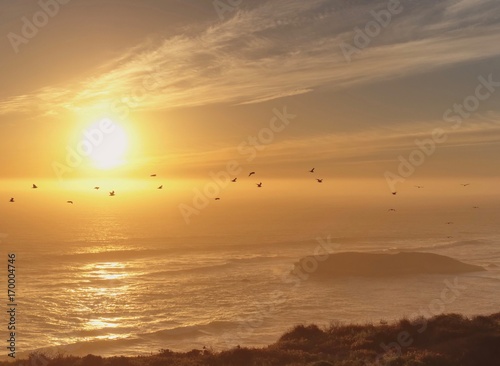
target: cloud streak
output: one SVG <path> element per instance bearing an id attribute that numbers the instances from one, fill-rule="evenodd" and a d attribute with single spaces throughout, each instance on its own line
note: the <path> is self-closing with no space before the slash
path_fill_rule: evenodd
<path id="1" fill-rule="evenodd" d="M 436 4 L 430 1 L 416 2 L 412 0 L 402 1 L 403 11 L 377 38 L 350 63 L 346 62 L 339 46 L 343 42 L 352 40 L 354 25 L 362 27 L 371 19 L 370 10 L 383 8 L 387 2 L 352 1 L 348 7 L 339 1 L 318 0 L 306 1 L 270 1 L 250 9 L 241 9 L 226 21 L 216 23 L 202 30 L 196 28 L 155 43 L 150 41 L 135 46 L 116 59 L 107 61 L 95 72 L 93 77 L 64 85 L 48 86 L 25 95 L 11 96 L 0 103 L 0 114 L 33 112 L 43 114 L 56 114 L 84 109 L 94 109 L 106 114 L 115 100 L 127 103 L 132 92 L 143 85 L 145 79 L 154 75 L 155 88 L 144 96 L 136 109 L 155 110 L 204 105 L 216 103 L 251 104 L 311 92 L 318 88 L 338 89 L 432 71 L 438 68 L 500 56 L 500 48 L 492 46 L 500 43 L 500 24 L 492 20 L 492 9 L 500 10 L 500 6 L 497 1 L 449 0 Z M 457 23 L 462 24 L 464 28 L 457 28 Z"/>
<path id="2" fill-rule="evenodd" d="M 459 129 L 454 130 L 451 124 L 443 121 L 435 121 L 418 124 L 408 124 L 382 130 L 374 129 L 359 132 L 339 133 L 299 138 L 293 138 L 274 142 L 260 151 L 255 161 L 260 167 L 273 167 L 268 171 L 279 171 L 280 176 L 296 177 L 297 165 L 322 167 L 323 165 L 329 173 L 341 176 L 371 174 L 375 173 L 375 178 L 383 178 L 381 173 L 386 169 L 393 169 L 398 163 L 398 156 L 402 155 L 407 156 L 415 147 L 415 139 L 421 141 L 431 139 L 434 128 L 441 128 L 446 135 L 446 141 L 439 145 L 434 161 L 449 151 L 455 151 L 467 149 L 476 149 L 490 145 L 498 145 L 500 141 L 500 115 L 493 113 L 486 115 L 479 115 L 469 120 Z M 215 150 L 173 154 L 163 157 L 156 157 L 155 164 L 176 165 L 186 175 L 202 175 L 211 170 L 215 171 L 225 166 L 228 161 L 233 160 L 239 161 L 242 166 L 248 165 L 243 155 L 239 154 L 236 146 Z M 463 161 L 464 167 L 469 163 Z M 339 170 L 342 165 L 342 175 Z"/>

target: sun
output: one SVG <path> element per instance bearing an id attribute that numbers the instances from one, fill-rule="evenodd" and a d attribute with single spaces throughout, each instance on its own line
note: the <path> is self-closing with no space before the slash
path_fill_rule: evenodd
<path id="1" fill-rule="evenodd" d="M 125 156 L 127 152 L 129 144 L 128 137 L 125 131 L 121 126 L 109 119 L 105 118 L 95 123 L 83 131 L 83 142 L 87 148 L 89 158 L 95 168 L 105 170 L 111 169 L 125 164 Z"/>

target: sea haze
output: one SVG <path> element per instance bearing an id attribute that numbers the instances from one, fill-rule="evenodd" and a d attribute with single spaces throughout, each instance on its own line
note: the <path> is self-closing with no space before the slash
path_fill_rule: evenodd
<path id="1" fill-rule="evenodd" d="M 500 257 L 498 224 L 490 218 L 500 205 L 492 200 L 477 201 L 474 197 L 451 197 L 426 201 L 394 197 L 366 200 L 310 196 L 309 201 L 280 199 L 255 201 L 244 199 L 229 204 L 223 200 L 212 203 L 186 226 L 175 205 L 128 204 L 117 197 L 101 196 L 101 205 L 85 200 L 53 210 L 44 209 L 40 204 L 34 211 L 21 204 L 7 214 L 2 204 L 2 224 L 8 236 L 3 238 L 2 249 L 5 259 L 8 252 L 15 252 L 18 284 L 18 340 L 21 353 L 43 348 L 78 354 L 123 355 L 149 354 L 163 348 L 186 350 L 205 346 L 220 349 L 235 346 L 264 346 L 277 340 L 281 334 L 297 323 L 312 323 L 327 325 L 332 321 L 364 323 L 396 320 L 402 317 L 457 312 L 467 315 L 492 313 L 498 310 L 500 283 Z M 294 263 L 303 257 L 322 252 L 325 247 L 332 253 L 347 251 L 373 252 L 420 251 L 442 254 L 472 264 L 484 266 L 488 271 L 458 275 L 424 275 L 376 278 L 350 277 L 332 279 L 290 276 Z M 444 306 L 438 301 L 448 282 L 457 285 L 458 296 Z M 290 208 L 294 208 L 284 217 L 281 206 Z M 245 213 L 253 206 L 252 215 Z"/>

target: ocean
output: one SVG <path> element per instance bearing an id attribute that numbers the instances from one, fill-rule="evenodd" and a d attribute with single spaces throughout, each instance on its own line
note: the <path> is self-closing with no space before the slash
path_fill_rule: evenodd
<path id="1" fill-rule="evenodd" d="M 165 349 L 184 351 L 203 347 L 219 350 L 236 346 L 264 346 L 275 342 L 286 331 L 299 324 L 357 323 L 391 321 L 406 317 L 455 312 L 467 315 L 488 314 L 500 311 L 500 227 L 495 217 L 499 207 L 496 201 L 484 198 L 476 209 L 477 198 L 463 198 L 442 202 L 398 204 L 395 213 L 387 210 L 395 205 L 373 201 L 351 205 L 347 200 L 334 204 L 322 200 L 300 210 L 283 211 L 274 209 L 277 201 L 256 207 L 247 214 L 253 203 L 249 200 L 231 208 L 209 207 L 188 225 L 183 222 L 177 210 L 109 204 L 95 208 L 92 202 L 62 206 L 55 211 L 46 212 L 42 201 L 34 211 L 2 204 L 2 254 L 7 265 L 7 253 L 15 253 L 17 314 L 16 323 L 17 351 L 21 354 L 35 350 L 83 355 L 146 355 Z M 350 277 L 341 279 L 291 278 L 290 272 L 301 257 L 313 255 L 320 245 L 331 253 L 346 251 L 375 252 L 420 251 L 446 255 L 469 263 L 486 267 L 488 271 L 459 275 L 427 275 L 381 278 Z M 449 303 L 440 302 L 440 295 L 449 283 L 454 283 L 458 289 L 457 296 Z M 7 289 L 7 272 L 3 280 Z"/>

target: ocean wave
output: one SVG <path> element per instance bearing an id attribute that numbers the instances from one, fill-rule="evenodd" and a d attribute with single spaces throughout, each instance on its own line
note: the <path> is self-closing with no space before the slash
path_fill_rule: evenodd
<path id="1" fill-rule="evenodd" d="M 82 356 L 86 355 L 90 353 L 104 355 L 113 355 L 118 353 L 122 355 L 131 355 L 145 354 L 144 347 L 145 341 L 148 344 L 167 345 L 170 340 L 188 339 L 193 344 L 196 337 L 211 336 L 218 337 L 229 331 L 234 329 L 238 326 L 238 322 L 216 320 L 206 324 L 179 326 L 173 328 L 141 333 L 132 335 L 124 329 L 121 331 L 107 329 L 107 334 L 96 332 L 92 332 L 78 335 L 83 336 L 95 336 L 90 340 L 75 340 L 79 338 L 67 337 L 75 342 L 53 346 L 39 348 L 33 351 L 41 351 L 50 354 L 54 354 L 58 353 Z M 158 352 L 159 348 L 154 350 Z"/>
<path id="2" fill-rule="evenodd" d="M 435 249 L 447 249 L 460 247 L 475 246 L 488 246 L 492 244 L 483 240 L 475 239 L 473 240 L 456 241 L 445 243 L 433 244 L 418 246 L 412 248 L 406 249 L 399 249 L 399 251 L 415 251 Z"/>
<path id="3" fill-rule="evenodd" d="M 153 332 L 138 334 L 139 337 L 147 339 L 152 338 L 162 340 L 167 340 L 173 338 L 177 339 L 182 338 L 189 338 L 194 336 L 213 335 L 223 334 L 226 331 L 236 328 L 239 324 L 238 322 L 232 321 L 215 320 L 206 324 L 192 325 L 180 326 L 168 329 L 158 330 Z"/>
<path id="4" fill-rule="evenodd" d="M 166 275 L 195 273 L 228 269 L 247 264 L 261 264 L 269 262 L 290 260 L 290 262 L 295 258 L 283 256 L 254 256 L 256 257 L 242 258 L 229 258 L 221 260 L 218 262 L 211 262 L 195 267 L 183 268 L 179 268 L 157 271 L 151 271 L 140 276 L 149 277 L 161 277 Z"/>

